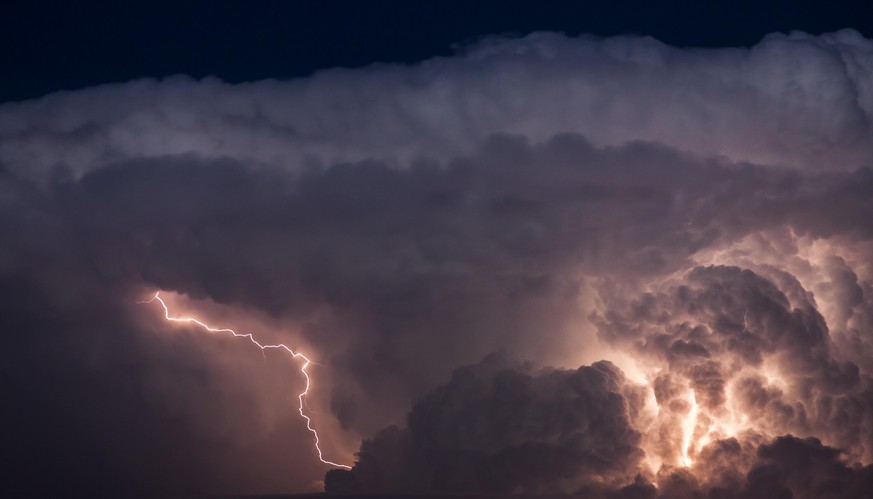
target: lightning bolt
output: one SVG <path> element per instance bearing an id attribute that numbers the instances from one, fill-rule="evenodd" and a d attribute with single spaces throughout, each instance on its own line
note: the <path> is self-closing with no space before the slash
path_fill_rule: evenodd
<path id="1" fill-rule="evenodd" d="M 691 456 L 694 443 L 694 434 L 698 420 L 699 408 L 693 389 L 690 393 L 689 401 L 691 405 L 688 414 L 682 424 L 683 432 L 682 453 L 683 465 L 688 468 L 693 464 L 693 460 Z"/>
<path id="2" fill-rule="evenodd" d="M 261 350 L 263 355 L 268 349 L 276 349 L 285 350 L 295 359 L 302 359 L 303 363 L 299 370 L 305 379 L 305 388 L 298 396 L 298 411 L 301 417 L 305 420 L 307 429 L 313 434 L 315 440 L 314 447 L 321 462 L 328 465 L 344 469 L 351 469 L 350 466 L 333 462 L 325 459 L 319 444 L 320 440 L 317 432 L 312 426 L 312 419 L 305 414 L 306 398 L 311 388 L 311 378 L 307 369 L 313 362 L 303 354 L 295 351 L 283 344 L 263 344 L 256 340 L 251 333 L 240 333 L 228 328 L 215 328 L 195 318 L 189 317 L 174 317 L 170 315 L 169 308 L 159 295 L 158 291 L 150 300 L 137 302 L 139 303 L 148 303 L 159 302 L 163 309 L 165 320 L 173 322 L 192 323 L 210 332 L 229 333 L 238 338 L 246 338 Z"/>

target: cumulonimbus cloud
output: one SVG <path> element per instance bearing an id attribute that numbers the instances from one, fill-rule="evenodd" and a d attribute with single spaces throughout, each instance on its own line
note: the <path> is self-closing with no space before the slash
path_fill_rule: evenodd
<path id="1" fill-rule="evenodd" d="M 873 42 L 848 30 L 824 35 L 770 35 L 750 49 L 697 50 L 669 47 L 649 38 L 571 38 L 549 33 L 486 40 L 453 56 L 402 66 L 325 71 L 304 79 L 235 85 L 178 78 L 104 86 L 0 106 L 0 269 L 6 370 L 17 408 L 5 417 L 23 429 L 9 444 L 33 463 L 45 458 L 27 444 L 49 424 L 58 406 L 70 413 L 78 431 L 48 430 L 55 440 L 89 457 L 62 473 L 59 484 L 88 480 L 88 470 L 124 469 L 107 490 L 140 483 L 144 494 L 300 490 L 322 474 L 303 449 L 262 443 L 281 432 L 295 441 L 293 409 L 256 382 L 253 368 L 231 362 L 224 347 L 161 336 L 135 301 L 154 288 L 173 292 L 227 311 L 227 321 L 257 316 L 285 341 L 302 345 L 317 359 L 323 423 L 345 437 L 363 439 L 354 470 L 328 474 L 331 489 L 478 492 L 579 492 L 606 497 L 672 497 L 717 489 L 740 498 L 788 491 L 798 497 L 869 492 L 873 444 L 873 270 L 873 195 Z M 200 463 L 184 489 L 173 478 L 174 461 L 154 465 L 152 458 L 179 444 L 194 449 L 178 459 Z M 302 471 L 280 478 L 262 463 L 295 462 Z M 107 457 L 112 446 L 141 449 L 120 466 Z M 255 446 L 262 461 L 239 458 L 239 449 Z M 489 354 L 510 350 L 523 361 Z"/>

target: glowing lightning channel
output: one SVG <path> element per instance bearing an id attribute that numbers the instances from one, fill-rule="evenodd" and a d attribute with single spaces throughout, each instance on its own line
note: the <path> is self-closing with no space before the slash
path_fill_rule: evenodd
<path id="1" fill-rule="evenodd" d="M 691 455 L 694 442 L 693 438 L 697 423 L 699 408 L 694 391 L 691 391 L 690 400 L 691 406 L 688 414 L 682 424 L 683 432 L 682 453 L 683 464 L 686 468 L 692 466 L 693 462 Z"/>
<path id="2" fill-rule="evenodd" d="M 311 386 L 311 380 L 306 368 L 313 362 L 301 353 L 296 352 L 284 344 L 264 345 L 257 341 L 251 333 L 238 333 L 232 329 L 226 328 L 214 328 L 199 320 L 191 317 L 172 317 L 166 304 L 157 293 L 149 300 L 137 303 L 152 303 L 157 300 L 164 309 L 165 320 L 177 322 L 193 323 L 208 331 L 229 333 L 236 337 L 249 339 L 255 345 L 261 349 L 262 353 L 269 349 L 282 349 L 290 353 L 293 358 L 303 359 L 303 364 L 300 369 L 306 381 L 305 388 L 298 396 L 299 403 L 298 410 L 299 414 L 306 422 L 306 427 L 313 435 L 315 439 L 314 446 L 320 461 L 325 464 L 344 469 L 351 469 L 349 465 L 340 464 L 324 459 L 322 452 L 318 433 L 311 425 L 311 418 L 303 412 L 306 405 L 306 399 Z"/>

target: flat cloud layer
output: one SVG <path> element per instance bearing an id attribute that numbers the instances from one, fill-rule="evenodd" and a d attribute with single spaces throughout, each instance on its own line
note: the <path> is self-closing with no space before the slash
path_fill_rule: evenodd
<path id="1" fill-rule="evenodd" d="M 494 493 L 584 493 L 594 497 L 826 497 L 865 497 L 873 487 L 873 250 L 873 42 L 850 30 L 815 37 L 799 33 L 769 36 L 750 49 L 680 50 L 647 38 L 571 38 L 549 33 L 485 40 L 454 56 L 407 65 L 324 71 L 306 79 L 233 85 L 179 78 L 104 86 L 0 106 L 0 324 L 4 333 L 5 443 L 17 471 L 11 489 L 44 496 L 84 489 L 98 495 L 259 493 L 317 489 L 323 472 L 295 410 L 300 383 L 289 363 L 232 341 L 165 324 L 155 308 L 135 303 L 162 289 L 177 307 L 299 347 L 317 361 L 311 407 L 329 459 L 355 459 L 353 471 L 330 471 L 325 482 L 328 490 Z M 54 472 L 50 483 L 30 479 L 47 468 Z"/>

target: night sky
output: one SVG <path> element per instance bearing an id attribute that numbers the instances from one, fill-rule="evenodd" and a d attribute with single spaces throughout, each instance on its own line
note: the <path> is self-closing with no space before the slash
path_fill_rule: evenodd
<path id="1" fill-rule="evenodd" d="M 0 7 L 0 371 L 4 497 L 201 497 L 321 492 L 390 497 L 443 495 L 599 498 L 873 498 L 873 20 L 862 2 L 603 2 L 282 2 L 14 3 Z"/>

